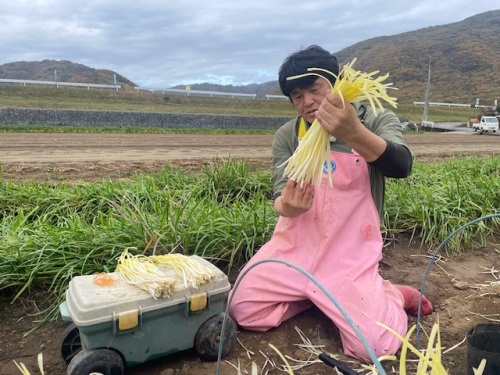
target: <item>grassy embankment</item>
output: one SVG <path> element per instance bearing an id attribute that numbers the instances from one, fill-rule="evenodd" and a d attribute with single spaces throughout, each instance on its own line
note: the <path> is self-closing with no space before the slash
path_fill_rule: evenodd
<path id="1" fill-rule="evenodd" d="M 0 86 L 0 108 L 27 108 L 60 109 L 155 112 L 219 114 L 253 116 L 294 116 L 295 112 L 289 101 L 281 99 L 258 99 L 218 98 L 186 96 L 131 91 L 93 90 L 66 87 L 60 88 L 46 87 Z M 0 126 L 0 131 L 35 131 L 58 132 L 71 131 L 88 132 L 92 131 L 145 132 L 174 132 L 170 129 L 126 128 L 116 128 L 54 127 L 14 126 Z M 430 107 L 428 115 L 429 121 L 441 122 L 445 121 L 466 123 L 468 118 L 480 115 L 480 111 L 476 109 L 464 108 Z M 409 121 L 420 123 L 423 113 L 423 106 L 415 106 L 411 103 L 401 102 L 395 112 L 400 118 Z M 221 130 L 190 129 L 189 132 L 212 132 Z"/>

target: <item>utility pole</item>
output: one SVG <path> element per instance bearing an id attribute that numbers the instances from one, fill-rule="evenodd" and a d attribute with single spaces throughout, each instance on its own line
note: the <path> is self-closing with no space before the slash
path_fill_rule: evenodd
<path id="1" fill-rule="evenodd" d="M 430 90 L 431 72 L 431 57 L 429 58 L 428 75 L 427 86 L 426 88 L 425 95 L 424 110 L 422 123 L 424 124 L 427 122 L 428 118 L 429 95 Z"/>

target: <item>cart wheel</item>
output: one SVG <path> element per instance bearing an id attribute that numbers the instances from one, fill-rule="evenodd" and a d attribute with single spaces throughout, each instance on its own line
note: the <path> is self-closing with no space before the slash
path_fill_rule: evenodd
<path id="1" fill-rule="evenodd" d="M 61 354 L 64 361 L 69 364 L 72 358 L 82 349 L 80 335 L 79 330 L 75 324 L 71 323 L 65 330 L 63 333 L 63 338 L 61 346 Z"/>
<path id="2" fill-rule="evenodd" d="M 72 359 L 67 369 L 67 375 L 88 375 L 94 373 L 98 373 L 104 375 L 124 375 L 124 363 L 119 353 L 109 349 L 103 348 L 101 349 L 93 349 L 89 350 L 85 349 L 77 353 Z"/>
<path id="3" fill-rule="evenodd" d="M 228 316 L 227 316 L 222 312 L 217 315 L 213 316 L 204 322 L 197 331 L 195 338 L 195 348 L 202 359 L 213 361 L 218 359 L 219 344 L 222 340 L 222 357 L 227 356 L 235 343 L 236 343 L 237 333 L 237 327 L 235 322 Z M 223 339 L 221 337 L 222 326 L 225 318 L 226 320 Z"/>

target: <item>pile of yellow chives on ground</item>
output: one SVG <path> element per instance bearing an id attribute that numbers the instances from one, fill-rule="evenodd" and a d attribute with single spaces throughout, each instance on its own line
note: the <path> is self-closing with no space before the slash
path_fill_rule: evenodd
<path id="1" fill-rule="evenodd" d="M 13 361 L 14 363 L 21 373 L 23 375 L 31 375 L 29 371 L 22 361 L 21 363 L 17 363 L 14 359 Z M 39 367 L 40 373 L 41 375 L 45 375 L 45 374 L 43 366 L 43 354 L 41 353 L 39 353 L 37 358 L 37 362 Z"/>
<path id="2" fill-rule="evenodd" d="M 147 256 L 141 255 L 133 255 L 126 248 L 119 257 L 116 271 L 125 282 L 138 287 L 149 292 L 156 299 L 162 297 L 169 297 L 174 292 L 178 279 L 164 270 L 169 269 L 174 270 L 176 274 L 181 276 L 182 282 L 184 288 L 190 287 L 195 289 L 213 279 L 215 275 L 212 270 L 194 260 L 187 256 L 180 254 L 171 254 Z"/>
<path id="3" fill-rule="evenodd" d="M 375 112 L 384 109 L 382 100 L 396 108 L 396 98 L 387 95 L 387 88 L 393 88 L 391 83 L 382 83 L 388 78 L 389 74 L 373 78 L 380 72 L 364 73 L 351 68 L 356 61 L 355 57 L 351 63 L 344 66 L 338 76 L 327 70 L 316 68 L 309 68 L 307 73 L 286 78 L 292 80 L 313 75 L 326 79 L 318 71 L 325 72 L 337 78 L 332 88 L 332 93 L 339 95 L 344 103 L 350 102 L 368 101 Z M 287 165 L 284 172 L 287 177 L 302 184 L 321 184 L 324 161 L 327 161 L 328 178 L 330 186 L 332 185 L 331 177 L 330 148 L 330 136 L 315 120 L 292 156 L 286 161 Z"/>
<path id="4" fill-rule="evenodd" d="M 410 329 L 404 337 L 400 335 L 391 328 L 381 323 L 376 323 L 378 324 L 396 336 L 402 343 L 400 361 L 399 375 L 406 375 L 406 362 L 408 349 L 419 358 L 417 366 L 416 375 L 449 375 L 443 365 L 441 357 L 442 356 L 440 332 L 439 327 L 439 320 L 434 324 L 428 339 L 427 349 L 420 351 L 413 346 L 409 341 L 412 334 L 416 328 L 416 324 Z M 486 364 L 484 359 L 478 368 L 473 370 L 475 375 L 482 375 Z"/>
<path id="5" fill-rule="evenodd" d="M 389 327 L 380 323 L 378 324 L 392 333 L 402 342 L 399 373 L 401 375 L 406 375 L 406 359 L 408 350 L 415 354 L 419 359 L 417 367 L 416 375 L 448 375 L 441 361 L 441 342 L 439 328 L 439 323 L 435 323 L 428 338 L 428 344 L 426 350 L 422 352 L 418 350 L 409 342 L 412 334 L 416 328 L 416 324 L 408 331 L 405 337 L 403 337 Z"/>

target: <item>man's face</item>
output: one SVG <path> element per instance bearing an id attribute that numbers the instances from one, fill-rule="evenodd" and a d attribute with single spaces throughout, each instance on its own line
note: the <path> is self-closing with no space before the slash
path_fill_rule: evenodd
<path id="1" fill-rule="evenodd" d="M 294 106 L 297 110 L 300 116 L 302 116 L 307 122 L 312 123 L 315 118 L 316 112 L 324 98 L 332 91 L 328 81 L 324 78 L 318 77 L 314 83 L 310 86 L 302 89 L 298 88 L 294 89 L 291 94 L 291 99 Z"/>

